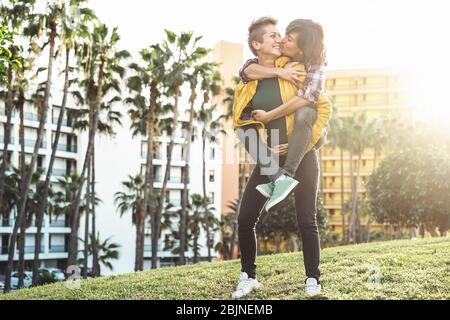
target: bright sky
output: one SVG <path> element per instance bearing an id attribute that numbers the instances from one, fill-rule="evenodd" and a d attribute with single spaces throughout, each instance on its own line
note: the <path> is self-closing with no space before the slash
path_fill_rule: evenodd
<path id="1" fill-rule="evenodd" d="M 100 0 L 90 0 L 90 6 L 95 9 L 101 19 L 111 25 L 117 25 L 122 36 L 123 45 L 133 51 L 160 40 L 163 36 L 163 29 L 168 28 L 176 31 L 191 30 L 204 36 L 204 45 L 212 45 L 220 40 L 225 40 L 245 44 L 248 26 L 252 19 L 265 15 L 272 15 L 278 19 L 280 32 L 284 33 L 285 26 L 292 20 L 298 18 L 309 18 L 321 23 L 324 28 L 330 68 L 339 68 L 401 66 L 407 64 L 417 65 L 419 54 L 435 56 L 436 52 L 429 52 L 431 47 L 448 57 L 450 52 L 448 42 L 443 38 L 450 29 L 447 1 L 441 0 L 381 0 L 377 1 L 361 0 L 319 0 L 301 1 L 236 0 L 220 1 L 192 0 L 188 1 L 176 0 L 153 1 L 133 0 L 122 1 Z M 246 49 L 245 56 L 251 56 L 250 51 Z"/>
<path id="2" fill-rule="evenodd" d="M 450 25 L 448 2 L 443 0 L 317 0 L 303 1 L 236 0 L 220 1 L 192 0 L 188 1 L 176 0 L 153 1 L 133 0 L 120 1 L 116 0 L 91 0 L 89 6 L 94 8 L 101 20 L 112 26 L 118 26 L 122 39 L 122 46 L 132 52 L 159 41 L 164 37 L 163 30 L 167 28 L 176 31 L 193 30 L 196 34 L 204 36 L 203 45 L 212 46 L 218 41 L 223 40 L 245 44 L 244 59 L 252 56 L 246 45 L 247 27 L 254 18 L 266 15 L 275 16 L 278 20 L 281 34 L 290 21 L 297 18 L 309 18 L 321 23 L 324 29 L 330 69 L 352 68 L 391 67 L 405 69 L 414 76 L 412 95 L 418 115 L 422 113 L 431 122 L 438 120 L 443 127 L 450 128 L 450 104 L 448 100 L 446 84 L 450 73 L 450 43 L 447 39 Z"/>

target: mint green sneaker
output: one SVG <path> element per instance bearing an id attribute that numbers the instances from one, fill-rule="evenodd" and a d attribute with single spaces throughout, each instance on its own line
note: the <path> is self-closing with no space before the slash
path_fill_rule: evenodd
<path id="1" fill-rule="evenodd" d="M 274 189 L 274 182 L 268 182 L 270 183 L 262 184 L 256 186 L 256 190 L 258 190 L 264 197 L 269 198 L 271 197 Z"/>
<path id="2" fill-rule="evenodd" d="M 274 184 L 274 189 L 272 195 L 267 203 L 265 208 L 267 212 L 276 205 L 285 199 L 295 188 L 298 184 L 299 182 L 291 177 L 287 176 L 284 179 L 275 181 Z"/>

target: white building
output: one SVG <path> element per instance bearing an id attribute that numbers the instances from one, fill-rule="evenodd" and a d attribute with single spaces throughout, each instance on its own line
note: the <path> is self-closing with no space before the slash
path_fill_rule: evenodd
<path id="1" fill-rule="evenodd" d="M 65 268 L 68 255 L 67 251 L 68 237 L 70 232 L 69 221 L 64 216 L 54 217 L 45 215 L 42 233 L 41 251 L 40 256 L 42 266 Z M 71 121 L 68 117 L 66 112 L 64 118 L 53 168 L 51 182 L 55 191 L 61 190 L 57 179 L 65 174 L 69 174 L 73 170 L 80 170 L 83 153 L 79 148 L 82 138 L 72 132 Z M 56 128 L 60 107 L 55 104 L 49 104 L 52 106 L 48 113 L 43 142 L 38 154 L 36 167 L 43 168 L 48 168 L 52 151 L 51 146 Z M 37 112 L 31 104 L 25 104 L 24 109 L 25 159 L 26 163 L 30 163 L 37 135 L 39 123 Z M 0 214 L 0 274 L 4 271 L 8 258 L 8 249 L 9 239 L 13 229 L 15 210 L 8 214 Z M 13 112 L 10 143 L 8 147 L 8 155 L 13 166 L 18 168 L 20 151 L 19 138 L 19 126 L 20 122 L 18 112 Z M 26 230 L 25 247 L 25 258 L 26 268 L 30 268 L 34 255 L 36 227 L 34 220 L 32 226 Z M 0 113 L 1 130 L 0 135 L 1 153 L 3 150 L 3 128 L 6 121 L 5 109 L 1 108 Z M 40 180 L 45 181 L 46 169 Z M 15 260 L 18 260 L 17 248 Z"/>

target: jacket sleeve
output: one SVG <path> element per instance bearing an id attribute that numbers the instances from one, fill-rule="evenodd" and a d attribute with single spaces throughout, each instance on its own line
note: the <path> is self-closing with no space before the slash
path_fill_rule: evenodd
<path id="1" fill-rule="evenodd" d="M 322 136 L 325 128 L 326 128 L 332 116 L 332 104 L 326 94 L 322 92 L 318 97 L 317 108 L 317 117 L 316 121 L 313 126 L 312 131 L 311 144 L 314 145 L 317 143 Z"/>

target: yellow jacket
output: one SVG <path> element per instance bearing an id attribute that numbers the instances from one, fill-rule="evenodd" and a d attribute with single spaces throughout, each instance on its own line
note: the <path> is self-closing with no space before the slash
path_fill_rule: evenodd
<path id="1" fill-rule="evenodd" d="M 240 82 L 235 91 L 233 107 L 233 125 L 234 129 L 251 124 L 256 124 L 260 129 L 264 129 L 265 127 L 264 123 L 253 120 L 241 120 L 241 115 L 244 109 L 255 95 L 258 83 L 257 79 L 246 83 Z M 308 151 L 311 150 L 321 137 L 332 115 L 332 106 L 331 102 L 326 95 L 322 92 L 318 98 L 317 107 L 317 118 L 312 129 L 312 133 L 311 142 L 308 147 Z M 285 103 L 292 98 L 296 96 L 299 88 L 303 85 L 304 78 L 303 76 L 298 87 L 292 84 L 291 82 L 278 78 L 281 96 L 283 103 Z M 287 134 L 291 136 L 294 126 L 294 113 L 293 113 L 285 117 L 286 121 Z M 276 67 L 284 67 L 291 61 L 286 57 L 279 57 L 275 63 Z M 304 71 L 305 69 L 304 65 L 297 63 L 297 64 L 292 65 L 300 70 Z"/>

